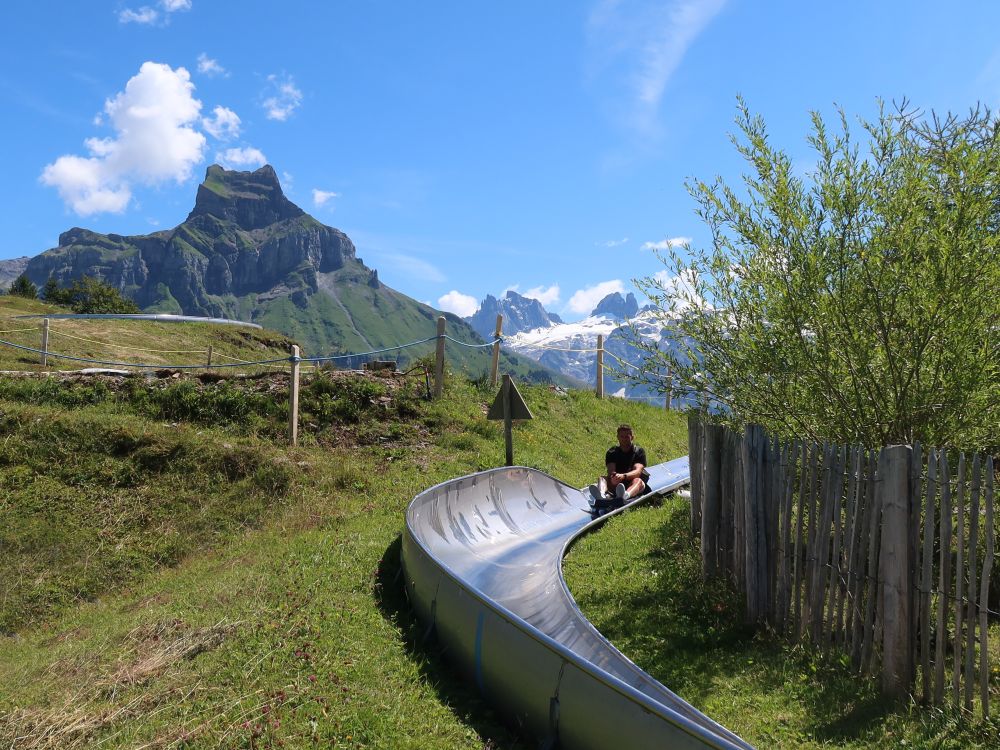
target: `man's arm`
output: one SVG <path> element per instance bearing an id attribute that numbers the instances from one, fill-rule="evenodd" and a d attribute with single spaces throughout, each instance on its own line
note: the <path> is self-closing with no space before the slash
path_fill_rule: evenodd
<path id="1" fill-rule="evenodd" d="M 630 471 L 621 475 L 624 481 L 630 481 L 641 476 L 645 467 L 643 463 L 636 462 Z"/>

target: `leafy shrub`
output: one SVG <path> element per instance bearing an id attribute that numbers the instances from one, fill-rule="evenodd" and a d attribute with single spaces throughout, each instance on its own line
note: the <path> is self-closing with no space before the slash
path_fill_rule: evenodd
<path id="1" fill-rule="evenodd" d="M 60 288 L 57 281 L 50 277 L 43 289 L 43 296 L 46 301 L 71 308 L 76 314 L 132 314 L 139 313 L 140 309 L 134 301 L 123 296 L 117 288 L 92 277 L 84 276 L 65 288 Z"/>
<path id="2" fill-rule="evenodd" d="M 305 386 L 300 393 L 300 408 L 303 414 L 321 427 L 335 423 L 358 423 L 364 415 L 381 408 L 387 411 L 387 405 L 380 400 L 387 395 L 386 386 L 374 380 L 355 378 L 339 378 L 317 377 Z"/>

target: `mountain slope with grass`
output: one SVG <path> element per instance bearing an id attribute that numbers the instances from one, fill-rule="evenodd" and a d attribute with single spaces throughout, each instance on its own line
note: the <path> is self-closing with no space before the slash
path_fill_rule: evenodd
<path id="1" fill-rule="evenodd" d="M 16 346 L 0 344 L 0 370 L 19 371 L 39 371 L 78 370 L 91 364 L 54 355 L 126 364 L 144 363 L 160 367 L 171 365 L 205 365 L 210 347 L 214 365 L 231 365 L 234 372 L 261 372 L 275 367 L 252 367 L 240 364 L 246 362 L 287 358 L 294 340 L 273 330 L 250 327 L 199 323 L 156 322 L 144 320 L 50 319 L 48 351 L 55 353 L 49 359 L 47 368 L 43 368 L 38 354 L 17 347 L 39 349 L 42 344 L 43 316 L 69 313 L 68 309 L 38 300 L 9 295 L 0 296 L 0 340 Z M 217 372 L 230 372 L 228 367 Z"/>
<path id="2" fill-rule="evenodd" d="M 427 401 L 421 377 L 321 371 L 303 378 L 301 446 L 291 449 L 284 440 L 287 375 L 220 379 L 77 376 L 55 386 L 52 378 L 0 377 L 0 717 L 0 745 L 27 749 L 104 747 L 245 748 L 290 747 L 493 749 L 534 747 L 503 724 L 474 688 L 460 680 L 408 610 L 399 576 L 399 542 L 405 508 L 412 497 L 435 483 L 503 463 L 502 425 L 484 418 L 494 393 L 461 377 L 449 377 L 442 400 Z M 703 586 L 683 502 L 670 501 L 625 514 L 574 546 L 567 562 L 569 585 L 587 614 L 624 652 L 680 694 L 762 747 L 937 747 L 991 747 L 997 728 L 883 705 L 872 698 L 876 688 L 839 671 L 843 667 L 743 630 L 738 601 L 724 585 Z M 521 389 L 535 419 L 515 425 L 515 459 L 580 487 L 593 479 L 618 422 L 629 421 L 654 462 L 686 453 L 685 415 L 585 392 L 526 386 Z"/>
<path id="3" fill-rule="evenodd" d="M 231 171 L 213 164 L 198 189 L 195 206 L 185 221 L 175 228 L 140 236 L 101 234 L 77 227 L 60 234 L 59 245 L 31 259 L 23 271 L 40 289 L 51 277 L 64 287 L 85 275 L 101 279 L 135 301 L 144 311 L 229 318 L 255 322 L 296 339 L 308 356 L 363 353 L 406 344 L 435 336 L 439 312 L 381 283 L 377 271 L 366 266 L 345 234 L 314 219 L 286 197 L 270 164 L 252 172 Z M 577 382 L 515 353 L 503 352 L 506 369 L 522 379 L 573 385 Z M 478 375 L 485 371 L 490 361 L 488 352 L 451 343 L 450 358 L 456 368 Z M 461 318 L 448 314 L 447 335 L 467 344 L 484 344 L 484 340 Z M 383 355 L 408 363 L 434 352 L 433 342 Z M 356 367 L 361 359 L 343 362 Z"/>
<path id="4" fill-rule="evenodd" d="M 501 426 L 484 418 L 493 392 L 452 377 L 440 402 L 426 401 L 422 378 L 331 372 L 305 378 L 301 399 L 302 444 L 293 450 L 284 443 L 285 376 L 206 383 L 184 377 L 169 382 L 95 376 L 52 388 L 48 380 L 0 377 L 0 483 L 0 546 L 13 554 L 0 556 L 0 706 L 0 744 L 22 747 L 158 746 L 223 747 L 311 746 L 433 748 L 525 747 L 433 651 L 422 645 L 397 579 L 399 540 L 405 506 L 423 488 L 445 479 L 498 465 L 504 458 Z M 546 387 L 525 385 L 522 391 L 536 419 L 516 426 L 516 459 L 580 485 L 591 479 L 617 422 L 630 419 L 652 454 L 672 458 L 683 451 L 682 416 L 576 391 L 562 395 Z"/>

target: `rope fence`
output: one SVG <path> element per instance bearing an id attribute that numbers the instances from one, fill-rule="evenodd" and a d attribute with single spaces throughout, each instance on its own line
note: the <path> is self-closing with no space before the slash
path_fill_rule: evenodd
<path id="1" fill-rule="evenodd" d="M 444 316 L 437 318 L 437 334 L 407 343 L 360 352 L 301 357 L 297 346 L 292 346 L 292 353 L 286 356 L 247 360 L 215 349 L 210 344 L 207 349 L 158 349 L 134 346 L 119 342 L 101 340 L 54 329 L 48 316 L 43 319 L 43 326 L 19 328 L 0 331 L 0 335 L 41 333 L 41 346 L 36 346 L 0 338 L 0 346 L 38 356 L 42 367 L 48 367 L 48 358 L 91 366 L 124 370 L 173 370 L 190 371 L 231 370 L 239 368 L 262 368 L 268 370 L 288 370 L 292 376 L 292 389 L 297 391 L 297 380 L 303 367 L 312 367 L 315 372 L 325 365 L 344 362 L 350 370 L 352 364 L 370 365 L 372 358 L 435 342 L 436 346 L 434 358 L 434 396 L 439 397 L 443 391 L 446 343 L 474 350 L 493 349 L 488 383 L 497 386 L 500 348 L 506 342 L 502 332 L 502 316 L 498 314 L 495 332 L 491 340 L 483 343 L 471 343 L 446 334 Z M 204 359 L 200 362 L 171 362 L 123 361 L 120 356 L 104 357 L 89 352 L 72 354 L 53 350 L 49 346 L 49 335 L 95 347 L 105 347 L 120 354 L 128 352 L 161 355 L 201 355 Z M 629 368 L 641 370 L 639 366 L 605 349 L 604 336 L 598 334 L 596 347 L 561 347 L 544 344 L 532 345 L 535 349 L 596 355 L 595 392 L 598 398 L 604 398 L 604 370 L 615 372 L 615 368 L 604 363 L 605 353 L 615 363 L 620 371 Z M 663 396 L 632 396 L 637 400 L 656 401 L 662 398 L 667 409 L 671 409 L 673 398 L 672 376 L 667 375 Z M 294 416 L 290 415 L 290 429 L 294 445 L 298 410 Z"/>
<path id="2" fill-rule="evenodd" d="M 193 371 L 245 369 L 255 367 L 283 370 L 288 369 L 291 377 L 289 405 L 289 438 L 294 446 L 297 442 L 299 377 L 303 366 L 311 366 L 317 371 L 322 365 L 340 362 L 360 362 L 376 356 L 401 351 L 433 342 L 437 344 L 434 395 L 440 397 L 443 387 L 445 342 L 471 349 L 493 349 L 492 382 L 496 383 L 499 352 L 503 339 L 499 320 L 496 334 L 491 341 L 484 343 L 470 343 L 448 335 L 445 331 L 445 318 L 440 316 L 436 335 L 398 345 L 361 352 L 302 357 L 298 346 L 293 345 L 288 356 L 247 360 L 227 353 L 215 351 L 211 345 L 206 349 L 155 349 L 86 337 L 55 329 L 48 318 L 44 318 L 42 326 L 19 328 L 0 331 L 0 335 L 41 333 L 41 346 L 35 346 L 0 337 L 0 346 L 39 357 L 41 367 L 48 367 L 49 357 L 61 361 L 119 370 L 170 370 Z M 123 361 L 117 357 L 86 356 L 51 350 L 49 343 L 49 335 L 95 347 L 104 347 L 120 352 L 171 355 L 201 355 L 206 358 L 199 363 L 175 362 Z"/>
<path id="3" fill-rule="evenodd" d="M 42 344 L 40 348 L 7 340 L 0 340 L 0 345 L 39 355 L 44 366 L 49 356 L 69 362 L 114 368 L 197 370 L 228 369 L 235 367 L 255 367 L 274 370 L 290 366 L 292 357 L 256 360 L 239 358 L 213 349 L 166 350 L 133 346 L 118 342 L 95 339 L 58 330 L 45 318 L 43 327 L 18 328 L 0 331 L 0 335 L 42 331 Z M 491 340 L 484 343 L 471 343 L 447 334 L 443 329 L 436 335 L 398 345 L 359 352 L 300 357 L 299 365 L 318 369 L 324 364 L 346 363 L 351 370 L 351 364 L 363 364 L 370 358 L 401 351 L 436 341 L 440 347 L 445 341 L 469 349 L 493 349 L 493 361 L 490 371 L 490 384 L 498 384 L 498 361 L 500 348 L 506 341 L 502 333 L 502 316 L 498 314 L 496 332 Z M 604 373 L 618 374 L 627 370 L 641 373 L 642 367 L 604 348 L 604 336 L 599 334 L 596 346 L 555 346 L 545 343 L 531 344 L 530 348 L 535 350 L 595 355 L 595 393 L 600 398 L 604 398 Z M 47 343 L 49 335 L 90 345 L 105 347 L 120 352 L 171 355 L 202 355 L 205 359 L 204 363 L 178 362 L 126 362 L 117 357 L 103 358 L 95 355 L 87 356 L 65 354 L 51 350 Z M 663 395 L 631 395 L 631 399 L 652 402 L 663 400 L 668 410 L 675 399 L 672 377 L 668 374 L 663 385 Z M 439 353 L 435 359 L 441 359 L 444 353 Z M 605 363 L 605 355 L 613 362 Z"/>

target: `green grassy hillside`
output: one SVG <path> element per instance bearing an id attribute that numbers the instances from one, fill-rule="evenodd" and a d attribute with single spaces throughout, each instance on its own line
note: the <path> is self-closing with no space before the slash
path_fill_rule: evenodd
<path id="1" fill-rule="evenodd" d="M 399 541 L 405 507 L 414 494 L 440 481 L 503 463 L 501 427 L 483 416 L 494 394 L 462 378 L 451 378 L 440 402 L 425 401 L 422 379 L 320 372 L 305 379 L 302 395 L 302 446 L 292 449 L 284 443 L 286 376 L 206 383 L 193 379 L 0 377 L 0 647 L 0 746 L 23 748 L 127 747 L 226 748 L 528 748 L 534 744 L 509 732 L 473 688 L 459 681 L 410 615 L 398 576 Z M 760 747 L 866 747 L 871 746 L 990 747 L 997 729 L 918 711 L 895 711 L 872 700 L 873 686 L 845 676 L 840 666 L 741 629 L 738 602 L 723 586 L 703 587 L 683 504 L 672 501 L 625 515 L 574 547 L 567 562 L 571 587 L 589 616 L 629 655 L 682 695 L 729 723 Z M 629 421 L 654 462 L 686 453 L 684 415 L 582 392 L 561 393 L 543 386 L 522 387 L 535 419 L 515 426 L 515 459 L 579 486 L 593 480 L 618 422 Z"/>
<path id="2" fill-rule="evenodd" d="M 285 445 L 282 376 L 245 384 L 181 382 L 148 384 L 143 378 L 84 378 L 53 388 L 45 381 L 0 378 L 0 483 L 0 547 L 10 553 L 0 556 L 0 629 L 17 636 L 0 637 L 0 744 L 22 747 L 155 746 L 239 747 L 302 746 L 447 748 L 522 747 L 471 690 L 455 680 L 440 657 L 420 646 L 395 575 L 404 508 L 414 495 L 435 482 L 502 463 L 501 427 L 483 417 L 493 394 L 453 377 L 441 402 L 424 401 L 422 378 L 366 378 L 333 372 L 306 379 L 302 399 L 303 446 L 292 450 Z M 592 478 L 618 421 L 631 420 L 652 455 L 668 458 L 682 453 L 684 441 L 681 416 L 579 392 L 561 395 L 544 387 L 522 389 L 537 419 L 517 427 L 516 458 L 581 486 Z"/>

